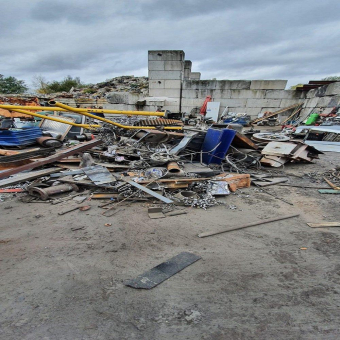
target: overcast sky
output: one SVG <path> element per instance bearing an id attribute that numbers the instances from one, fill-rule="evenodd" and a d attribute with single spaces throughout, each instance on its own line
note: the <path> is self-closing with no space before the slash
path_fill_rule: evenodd
<path id="1" fill-rule="evenodd" d="M 12 75 L 31 84 L 33 77 L 39 74 L 49 80 L 60 80 L 67 75 L 78 76 L 85 82 L 98 82 L 121 75 L 147 76 L 147 50 L 176 49 L 185 51 L 186 58 L 193 62 L 193 71 L 202 72 L 202 79 L 288 79 L 290 85 L 333 75 L 340 75 L 340 0 L 334 0 L 135 0 L 1 0 L 0 5 L 0 73 L 6 76 Z"/>

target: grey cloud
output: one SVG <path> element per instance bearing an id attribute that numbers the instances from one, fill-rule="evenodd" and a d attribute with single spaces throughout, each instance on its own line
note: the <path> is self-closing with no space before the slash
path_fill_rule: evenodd
<path id="1" fill-rule="evenodd" d="M 258 0 L 245 0 L 241 1 L 217 0 L 208 2 L 204 0 L 141 0 L 137 1 L 127 0 L 83 0 L 25 1 L 0 3 L 2 16 L 0 42 L 2 48 L 0 54 L 1 73 L 29 80 L 36 74 L 41 74 L 49 79 L 62 78 L 66 75 L 79 76 L 85 81 L 93 82 L 124 74 L 147 75 L 147 49 L 184 49 L 187 59 L 193 60 L 193 71 L 201 71 L 203 78 L 260 78 L 302 79 L 307 81 L 309 77 L 320 77 L 339 73 L 338 58 L 339 53 L 340 23 L 338 17 L 340 2 L 336 0 Z"/>

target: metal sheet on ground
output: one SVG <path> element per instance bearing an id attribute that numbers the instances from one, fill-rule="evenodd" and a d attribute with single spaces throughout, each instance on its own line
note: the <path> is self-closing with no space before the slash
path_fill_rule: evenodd
<path id="1" fill-rule="evenodd" d="M 144 273 L 131 280 L 127 280 L 124 284 L 130 287 L 140 289 L 150 289 L 156 286 L 182 270 L 188 266 L 201 259 L 201 257 L 189 252 L 183 252 L 177 255 Z"/>
<path id="2" fill-rule="evenodd" d="M 115 182 L 116 178 L 112 176 L 112 174 L 104 167 L 96 165 L 97 166 L 86 167 L 88 168 L 83 168 L 84 173 L 88 176 L 87 177 L 91 179 L 96 185 L 100 185 L 108 183 Z"/>

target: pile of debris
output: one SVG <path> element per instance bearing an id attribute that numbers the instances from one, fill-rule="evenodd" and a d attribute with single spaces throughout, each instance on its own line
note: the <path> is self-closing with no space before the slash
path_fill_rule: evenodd
<path id="1" fill-rule="evenodd" d="M 45 116 L 27 111 L 25 106 L 20 107 L 0 105 L 1 108 L 42 117 L 39 126 L 24 129 L 9 127 L 0 132 L 0 146 L 6 149 L 0 150 L 0 186 L 2 194 L 24 192 L 27 196 L 21 198 L 29 202 L 48 202 L 55 204 L 72 199 L 76 201 L 77 205 L 59 213 L 61 214 L 78 209 L 86 210 L 91 207 L 87 204 L 79 207 L 78 203 L 87 200 L 103 200 L 99 207 L 104 209 L 103 215 L 110 216 L 118 212 L 124 202 L 147 202 L 149 218 L 161 218 L 185 213 L 184 207 L 207 209 L 226 202 L 219 200 L 242 188 L 250 187 L 252 177 L 256 186 L 267 186 L 265 176 L 259 176 L 260 171 L 266 172 L 262 166 L 280 167 L 289 162 L 312 162 L 321 153 L 314 148 L 290 137 L 278 142 L 270 138 L 255 142 L 240 132 L 239 126 L 224 124 L 202 124 L 198 126 L 183 126 L 183 122 L 166 118 L 164 112 L 144 112 L 136 111 L 133 118 L 123 114 L 112 120 L 107 119 L 102 115 L 109 110 L 74 108 L 58 102 L 50 102 L 49 110 L 60 115 Z M 13 147 L 22 149 L 13 151 Z"/>
<path id="2" fill-rule="evenodd" d="M 117 77 L 92 85 L 86 87 L 81 89 L 73 89 L 72 93 L 76 97 L 83 97 L 94 96 L 105 97 L 107 93 L 114 92 L 129 92 L 141 94 L 148 96 L 148 89 L 149 85 L 148 81 L 148 77 L 136 77 L 132 76 L 123 76 Z"/>

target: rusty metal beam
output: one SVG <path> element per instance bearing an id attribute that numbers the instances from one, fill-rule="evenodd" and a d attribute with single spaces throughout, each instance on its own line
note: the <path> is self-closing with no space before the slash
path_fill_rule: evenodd
<path id="1" fill-rule="evenodd" d="M 38 167 L 48 164 L 52 163 L 60 159 L 73 155 L 77 153 L 82 152 L 102 143 L 102 141 L 98 140 L 93 140 L 62 151 L 38 161 L 11 169 L 4 171 L 0 173 L 0 179 L 2 179 L 18 173 L 27 170 L 31 170 Z"/>

